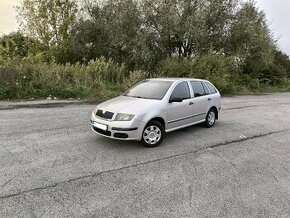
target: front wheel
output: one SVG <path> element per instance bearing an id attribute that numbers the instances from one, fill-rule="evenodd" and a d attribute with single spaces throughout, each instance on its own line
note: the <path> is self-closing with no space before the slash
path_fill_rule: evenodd
<path id="1" fill-rule="evenodd" d="M 216 109 L 215 111 L 212 107 L 212 109 L 210 109 L 206 117 L 205 125 L 208 129 L 209 128 L 213 127 L 216 121 Z"/>
<path id="2" fill-rule="evenodd" d="M 148 123 L 144 129 L 142 136 L 142 142 L 144 146 L 149 147 L 155 147 L 159 145 L 160 145 L 164 138 L 165 132 L 163 125 L 162 125 L 157 121 L 152 121 Z"/>

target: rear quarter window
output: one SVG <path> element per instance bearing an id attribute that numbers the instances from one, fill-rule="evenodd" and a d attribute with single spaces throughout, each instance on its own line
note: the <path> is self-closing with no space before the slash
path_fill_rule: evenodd
<path id="1" fill-rule="evenodd" d="M 205 82 L 206 86 L 207 86 L 211 93 L 212 94 L 218 93 L 217 92 L 217 91 L 215 87 L 209 83 L 207 82 Z"/>

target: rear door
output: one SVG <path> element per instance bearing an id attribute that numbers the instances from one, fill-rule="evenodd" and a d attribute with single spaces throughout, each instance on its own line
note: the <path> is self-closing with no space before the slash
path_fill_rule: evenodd
<path id="1" fill-rule="evenodd" d="M 219 110 L 221 107 L 220 94 L 216 88 L 211 83 L 207 81 L 204 81 L 204 83 L 209 90 L 211 95 L 210 94 L 211 101 L 211 105 L 209 106 L 214 106 Z"/>
<path id="2" fill-rule="evenodd" d="M 191 87 L 193 91 L 194 98 L 193 100 L 194 106 L 193 104 L 194 115 L 193 122 L 198 122 L 205 119 L 210 103 L 211 100 L 209 91 L 204 85 L 202 82 L 203 81 L 190 81 Z"/>

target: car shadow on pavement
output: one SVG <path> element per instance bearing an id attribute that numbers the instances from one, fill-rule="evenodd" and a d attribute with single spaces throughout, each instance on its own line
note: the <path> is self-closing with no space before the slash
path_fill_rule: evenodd
<path id="1" fill-rule="evenodd" d="M 106 147 L 106 149 L 115 149 L 117 148 L 122 150 L 122 149 L 126 150 L 130 149 L 143 148 L 148 148 L 143 146 L 143 144 L 139 141 L 133 141 L 127 140 L 129 141 L 123 140 L 117 140 L 104 137 L 100 136 L 97 136 L 97 141 L 99 145 Z M 157 146 L 159 147 L 166 146 L 167 142 L 178 139 L 182 140 L 185 137 L 189 137 L 193 134 L 198 135 L 198 134 L 207 130 L 211 130 L 207 128 L 202 124 L 198 124 L 193 126 L 192 126 L 181 129 L 168 133 L 166 133 L 164 140 L 161 145 Z M 210 128 L 212 129 L 217 128 L 222 124 L 218 122 L 217 122 L 213 128 Z"/>
<path id="2" fill-rule="evenodd" d="M 137 141 L 133 141 L 129 140 L 128 141 L 124 140 L 118 140 L 104 137 L 100 136 L 97 136 L 98 138 L 97 142 L 103 146 L 104 146 L 108 149 L 115 149 L 115 148 L 127 150 L 127 149 L 131 149 L 140 148 L 144 147 L 141 142 Z"/>
<path id="3" fill-rule="evenodd" d="M 166 144 L 167 141 L 172 141 L 178 139 L 182 140 L 186 137 L 191 137 L 194 133 L 194 135 L 199 137 L 203 135 L 207 132 L 215 129 L 220 127 L 222 125 L 221 122 L 217 122 L 214 127 L 210 128 L 207 128 L 203 125 L 205 124 L 199 124 L 191 126 L 181 129 L 171 132 L 166 134 L 165 137 L 163 144 L 161 146 Z"/>
<path id="4" fill-rule="evenodd" d="M 205 128 L 203 124 L 200 124 L 196 125 L 184 128 L 171 132 L 170 132 L 166 134 L 166 138 L 175 137 L 180 137 L 181 135 L 193 133 L 191 132 L 195 131 L 200 131 Z"/>

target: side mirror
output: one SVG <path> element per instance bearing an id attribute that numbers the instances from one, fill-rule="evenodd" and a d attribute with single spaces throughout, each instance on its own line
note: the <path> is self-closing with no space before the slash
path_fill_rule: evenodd
<path id="1" fill-rule="evenodd" d="M 176 97 L 171 97 L 169 101 L 169 103 L 177 102 L 181 102 L 184 100 L 182 98 Z"/>

